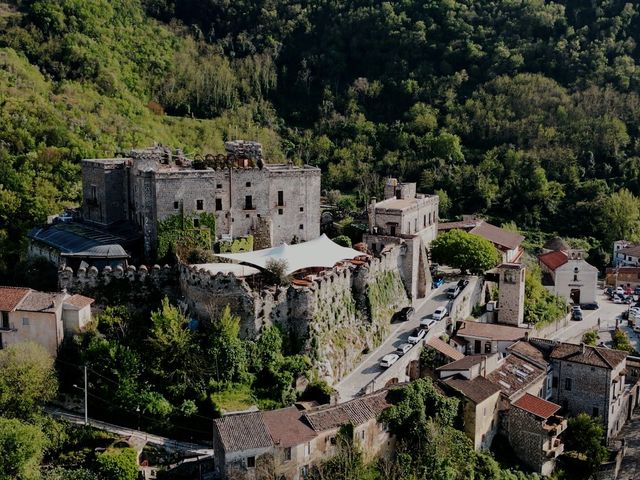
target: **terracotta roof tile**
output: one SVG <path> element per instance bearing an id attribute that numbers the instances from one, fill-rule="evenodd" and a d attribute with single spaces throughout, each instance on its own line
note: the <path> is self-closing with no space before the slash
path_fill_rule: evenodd
<path id="1" fill-rule="evenodd" d="M 609 274 L 616 274 L 614 273 L 623 274 L 640 274 L 640 267 L 632 267 L 628 266 L 626 267 L 611 267 L 606 269 L 606 273 Z"/>
<path id="2" fill-rule="evenodd" d="M 524 337 L 528 329 L 498 324 L 483 323 L 472 321 L 465 321 L 456 334 L 459 336 L 477 337 L 500 341 L 517 341 Z"/>
<path id="3" fill-rule="evenodd" d="M 58 306 L 62 304 L 65 293 L 54 293 L 42 292 L 31 290 L 22 300 L 17 307 L 17 310 L 36 312 L 54 312 Z"/>
<path id="4" fill-rule="evenodd" d="M 521 340 L 512 345 L 507 347 L 507 351 L 513 354 L 536 364 L 541 367 L 546 367 L 548 364 L 547 357 L 543 351 L 527 341 Z"/>
<path id="5" fill-rule="evenodd" d="M 83 295 L 76 294 L 64 300 L 64 304 L 70 304 L 80 309 L 90 305 L 96 301 L 92 298 L 83 296 Z"/>
<path id="6" fill-rule="evenodd" d="M 630 246 L 620 249 L 617 252 L 634 257 L 639 257 L 640 255 L 640 245 L 630 245 Z"/>
<path id="7" fill-rule="evenodd" d="M 442 371 L 467 370 L 473 366 L 480 363 L 482 359 L 487 357 L 487 355 L 467 355 L 469 356 L 464 356 L 460 359 L 439 367 L 435 370 Z"/>
<path id="8" fill-rule="evenodd" d="M 511 250 L 519 247 L 524 240 L 524 236 L 514 232 L 509 231 L 486 222 L 482 222 L 468 232 L 480 236 L 490 241 L 495 244 Z"/>
<path id="9" fill-rule="evenodd" d="M 296 407 L 292 406 L 286 408 L 270 411 L 263 412 L 263 419 L 275 445 L 282 447 L 290 447 L 306 443 L 310 441 L 317 436 L 317 433 L 306 424 L 303 413 L 299 411 Z"/>
<path id="10" fill-rule="evenodd" d="M 313 412 L 305 412 L 304 417 L 312 428 L 317 432 L 329 430 L 339 427 L 348 423 L 352 423 L 355 425 L 360 425 L 373 418 L 375 418 L 383 411 L 391 405 L 386 399 L 388 392 L 386 389 L 378 392 L 355 399 L 345 403 L 320 409 Z"/>
<path id="11" fill-rule="evenodd" d="M 496 393 L 500 392 L 499 387 L 490 381 L 480 375 L 472 380 L 469 380 L 457 376 L 446 380 L 443 383 L 459 392 L 472 401 L 477 404 L 487 399 Z"/>
<path id="12" fill-rule="evenodd" d="M 568 257 L 566 253 L 562 251 L 552 251 L 538 256 L 539 261 L 548 267 L 550 270 L 555 271 L 559 267 L 564 264 L 568 262 Z"/>
<path id="13" fill-rule="evenodd" d="M 15 310 L 15 309 L 20 302 L 31 290 L 27 288 L 11 287 L 0 287 L 0 311 L 10 312 Z"/>
<path id="14" fill-rule="evenodd" d="M 438 231 L 446 231 L 454 229 L 459 229 L 467 231 L 475 227 L 484 221 L 477 219 L 473 219 L 475 220 L 464 221 L 446 222 L 442 222 L 438 223 Z"/>
<path id="15" fill-rule="evenodd" d="M 551 358 L 599 367 L 613 369 L 618 366 L 621 362 L 625 360 L 628 354 L 624 351 L 584 345 L 584 350 L 582 345 L 571 344 L 567 343 L 558 343 L 551 353 Z"/>
<path id="16" fill-rule="evenodd" d="M 497 385 L 505 396 L 509 397 L 529 387 L 534 383 L 546 375 L 546 369 L 543 369 L 514 355 L 508 355 L 497 368 L 487 375 L 487 379 Z"/>
<path id="17" fill-rule="evenodd" d="M 555 414 L 561 407 L 561 406 L 530 394 L 527 393 L 516 401 L 512 405 L 535 415 L 543 419 L 546 419 Z"/>
<path id="18" fill-rule="evenodd" d="M 442 354 L 450 358 L 455 361 L 464 358 L 464 354 L 463 354 L 448 344 L 436 337 L 432 337 L 425 342 L 433 348 Z"/>
<path id="19" fill-rule="evenodd" d="M 263 418 L 262 412 L 253 412 L 249 413 L 241 413 L 224 416 L 213 421 L 225 452 L 234 452 L 252 449 L 266 448 L 272 446 L 273 442 Z"/>

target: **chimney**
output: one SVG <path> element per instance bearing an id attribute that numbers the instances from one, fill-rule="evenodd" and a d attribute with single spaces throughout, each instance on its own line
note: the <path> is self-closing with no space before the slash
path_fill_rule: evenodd
<path id="1" fill-rule="evenodd" d="M 528 342 L 529 340 L 529 331 L 526 331 L 524 335 L 524 340 Z"/>

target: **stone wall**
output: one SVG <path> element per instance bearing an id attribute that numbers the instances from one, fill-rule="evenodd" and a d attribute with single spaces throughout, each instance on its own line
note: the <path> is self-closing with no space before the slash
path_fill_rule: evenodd
<path id="1" fill-rule="evenodd" d="M 301 286 L 252 288 L 247 281 L 232 274 L 211 274 L 195 266 L 179 265 L 179 281 L 182 294 L 192 312 L 198 316 L 207 317 L 211 311 L 218 311 L 228 304 L 241 323 L 241 336 L 252 338 L 258 335 L 262 327 L 276 324 L 281 326 L 287 338 L 295 349 L 308 355 L 312 360 L 319 377 L 331 383 L 339 381 L 357 365 L 363 353 L 378 346 L 388 333 L 392 314 L 400 308 L 410 303 L 397 266 L 400 248 L 387 250 L 380 258 L 372 258 L 363 265 L 354 265 L 347 262 L 322 275 L 318 275 L 309 286 Z"/>

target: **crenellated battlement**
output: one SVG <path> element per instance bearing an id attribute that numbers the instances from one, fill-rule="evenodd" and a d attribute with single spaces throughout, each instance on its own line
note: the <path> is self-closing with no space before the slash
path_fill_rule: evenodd
<path id="1" fill-rule="evenodd" d="M 125 268 L 121 266 L 114 268 L 108 266 L 100 270 L 94 266 L 89 267 L 88 269 L 80 268 L 76 271 L 69 267 L 58 270 L 58 283 L 60 289 L 65 289 L 70 292 L 81 292 L 96 288 L 102 285 L 107 285 L 113 281 L 125 279 L 132 283 L 150 281 L 160 288 L 170 283 L 174 280 L 175 272 L 174 268 L 168 265 L 161 266 L 156 264 L 150 268 L 145 265 L 135 266 L 131 265 Z"/>

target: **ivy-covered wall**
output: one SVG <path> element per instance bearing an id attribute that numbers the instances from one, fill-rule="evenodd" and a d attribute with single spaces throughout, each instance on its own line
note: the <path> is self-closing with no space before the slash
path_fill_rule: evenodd
<path id="1" fill-rule="evenodd" d="M 215 215 L 205 212 L 201 212 L 203 213 L 186 216 L 179 214 L 172 215 L 161 221 L 158 221 L 157 228 L 157 237 L 158 239 L 156 253 L 158 258 L 164 258 L 172 252 L 175 252 L 176 244 L 180 241 L 192 248 L 197 246 L 208 250 L 212 250 L 212 242 L 216 234 L 216 220 Z M 198 219 L 199 227 L 194 227 L 194 219 Z"/>
<path id="2" fill-rule="evenodd" d="M 215 247 L 215 250 L 220 253 L 231 253 L 248 252 L 253 251 L 253 246 L 254 240 L 253 236 L 249 235 L 248 236 L 234 239 L 231 241 L 224 241 L 222 240 L 218 241 Z"/>

